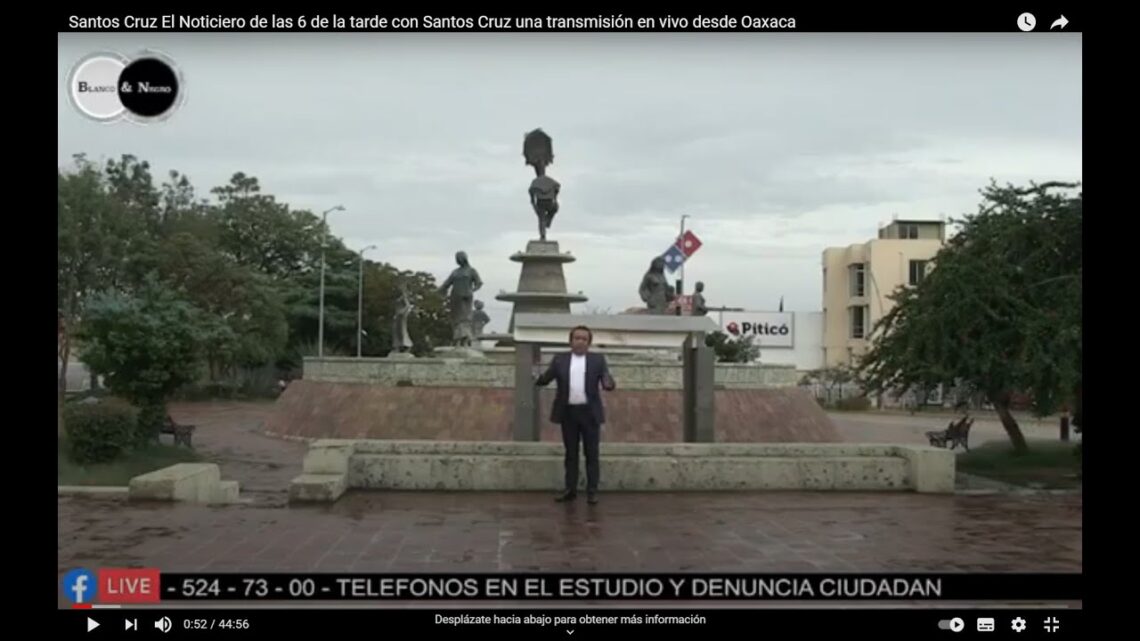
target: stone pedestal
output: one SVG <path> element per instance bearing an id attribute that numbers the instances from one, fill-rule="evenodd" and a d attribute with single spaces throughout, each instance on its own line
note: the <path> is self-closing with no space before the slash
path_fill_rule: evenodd
<path id="1" fill-rule="evenodd" d="M 701 333 L 690 337 L 684 342 L 682 355 L 683 367 L 682 375 L 683 383 L 683 438 L 686 443 L 711 443 L 716 441 L 714 428 L 715 420 L 715 355 L 711 347 L 705 345 L 705 335 Z"/>
<path id="2" fill-rule="evenodd" d="M 438 347 L 434 350 L 436 357 L 444 359 L 485 359 L 486 355 L 478 347 L 456 346 L 445 346 Z"/>
<path id="3" fill-rule="evenodd" d="M 501 292 L 495 299 L 514 303 L 507 333 L 513 334 L 515 315 L 519 313 L 571 313 L 570 304 L 584 302 L 589 299 L 580 292 L 568 294 L 563 265 L 576 259 L 568 253 L 560 253 L 557 241 L 530 240 L 525 252 L 518 252 L 511 256 L 511 260 L 522 263 L 517 292 Z M 500 341 L 500 345 L 512 344 L 509 340 Z"/>
<path id="4" fill-rule="evenodd" d="M 516 346 L 516 363 L 514 393 L 515 407 L 512 433 L 514 441 L 541 441 L 540 427 L 541 423 L 539 399 L 539 392 L 534 380 L 536 370 L 540 364 L 540 351 L 538 346 L 533 344 L 521 344 Z"/>

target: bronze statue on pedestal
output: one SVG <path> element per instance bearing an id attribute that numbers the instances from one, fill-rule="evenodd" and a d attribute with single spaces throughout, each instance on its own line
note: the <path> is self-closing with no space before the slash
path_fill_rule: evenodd
<path id="1" fill-rule="evenodd" d="M 536 175 L 529 188 L 531 203 L 538 218 L 540 240 L 546 241 L 546 232 L 550 227 L 559 208 L 557 198 L 560 192 L 560 183 L 545 174 L 546 167 L 553 163 L 552 138 L 539 128 L 528 133 L 524 138 L 523 153 L 526 164 L 534 167 Z"/>

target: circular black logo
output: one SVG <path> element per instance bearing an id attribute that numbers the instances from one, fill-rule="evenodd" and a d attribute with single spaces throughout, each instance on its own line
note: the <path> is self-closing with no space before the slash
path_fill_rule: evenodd
<path id="1" fill-rule="evenodd" d="M 145 57 L 134 60 L 123 69 L 119 77 L 118 94 L 122 104 L 132 114 L 144 118 L 156 118 L 165 114 L 176 105 L 180 89 L 177 75 L 172 67 L 163 60 L 153 57 Z"/>

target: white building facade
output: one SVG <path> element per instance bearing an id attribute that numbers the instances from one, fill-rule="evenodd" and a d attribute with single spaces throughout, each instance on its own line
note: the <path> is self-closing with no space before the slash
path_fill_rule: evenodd
<path id="1" fill-rule="evenodd" d="M 722 331 L 732 338 L 748 335 L 753 336 L 753 344 L 759 347 L 758 362 L 763 364 L 792 365 L 799 371 L 808 371 L 822 368 L 824 361 L 823 339 L 824 335 L 824 312 L 721 311 L 712 311 L 709 316 L 717 321 Z"/>

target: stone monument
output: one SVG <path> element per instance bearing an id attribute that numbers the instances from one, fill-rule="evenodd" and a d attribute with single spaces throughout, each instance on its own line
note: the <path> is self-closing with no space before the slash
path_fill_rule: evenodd
<path id="1" fill-rule="evenodd" d="M 408 318 L 414 307 L 411 302 L 406 285 L 400 284 L 400 295 L 396 302 L 396 307 L 393 315 L 391 331 L 391 356 L 409 356 L 413 345 L 408 329 Z"/>
<path id="2" fill-rule="evenodd" d="M 519 313 L 571 313 L 570 304 L 585 302 L 589 299 L 580 292 L 568 293 L 563 267 L 576 259 L 570 254 L 560 252 L 558 243 L 547 239 L 547 232 L 558 209 L 557 197 L 560 192 L 560 183 L 546 175 L 546 167 L 553 163 L 554 156 L 551 137 L 539 128 L 525 134 L 523 148 L 525 164 L 533 167 L 536 175 L 529 188 L 530 202 L 538 219 L 539 239 L 529 241 L 525 251 L 515 253 L 509 259 L 522 264 L 517 290 L 513 292 L 502 292 L 496 296 L 497 300 L 514 303 L 506 336 L 492 335 L 487 337 L 500 339 L 498 345 L 505 346 L 512 344 L 509 335 L 514 331 L 514 316 Z"/>
<path id="3" fill-rule="evenodd" d="M 552 138 L 539 128 L 525 135 L 523 152 L 525 164 L 533 166 L 536 176 L 530 185 L 529 192 L 532 206 L 538 218 L 539 237 L 541 242 L 546 240 L 546 232 L 550 227 L 558 210 L 557 198 L 560 191 L 560 183 L 545 174 L 545 167 L 553 163 Z"/>
<path id="4" fill-rule="evenodd" d="M 661 315 L 665 314 L 669 304 L 675 296 L 673 287 L 669 283 L 664 273 L 665 259 L 659 256 L 653 259 L 649 268 L 644 275 L 639 288 L 639 296 L 646 305 L 650 314 Z"/>
<path id="5" fill-rule="evenodd" d="M 438 290 L 448 296 L 448 304 L 452 329 L 452 345 L 459 347 L 471 347 L 475 337 L 472 324 L 474 293 L 482 287 L 482 282 L 477 270 L 469 264 L 466 252 L 458 251 L 455 257 L 458 267 L 454 269 Z"/>
<path id="6" fill-rule="evenodd" d="M 499 292 L 496 299 L 514 303 L 507 335 L 479 336 L 485 320 L 474 296 L 484 283 L 464 252 L 456 253 L 456 267 L 439 288 L 447 297 L 453 345 L 437 348 L 437 357 L 412 358 L 401 351 L 386 359 L 305 357 L 303 379 L 292 382 L 276 401 L 276 410 L 262 425 L 266 433 L 312 441 L 302 472 L 290 486 L 290 500 L 335 500 L 350 487 L 443 488 L 455 483 L 466 489 L 555 487 L 561 477 L 564 449 L 556 430 L 543 429 L 555 391 L 534 386 L 533 367 L 542 365 L 543 348 L 565 349 L 568 327 L 584 322 L 596 331 L 595 347 L 606 352 L 618 388 L 606 395 L 606 442 L 626 444 L 631 455 L 613 458 L 606 487 L 637 489 L 742 488 L 739 469 L 762 482 L 777 481 L 790 487 L 815 486 L 838 478 L 841 463 L 829 458 L 809 479 L 793 447 L 773 474 L 770 450 L 754 446 L 759 443 L 838 443 L 843 439 L 816 400 L 799 386 L 795 368 L 716 362 L 701 335 L 714 330 L 711 319 L 663 317 L 673 296 L 659 257 L 641 281 L 641 298 L 658 316 L 639 318 L 621 314 L 590 316 L 571 313 L 571 304 L 588 300 L 581 292 L 568 293 L 563 265 L 576 260 L 547 234 L 559 208 L 560 185 L 546 173 L 554 158 L 551 137 L 537 129 L 524 136 L 524 159 L 536 171 L 527 191 L 540 233 L 510 259 L 522 264 L 516 292 Z M 393 320 L 393 349 L 407 346 L 405 327 L 411 306 L 401 301 Z M 673 444 L 682 442 L 696 448 L 709 444 L 724 455 L 686 457 L 685 465 L 677 465 Z M 905 461 L 882 461 L 880 456 L 868 462 L 875 469 L 905 475 Z M 511 348 L 482 350 L 471 346 L 481 338 Z M 669 349 L 670 360 L 645 358 L 651 349 Z M 510 444 L 510 440 L 541 442 Z"/>
<path id="7" fill-rule="evenodd" d="M 474 301 L 474 311 L 472 317 L 473 332 L 476 337 L 483 335 L 485 326 L 490 322 L 490 317 L 484 310 L 484 303 L 480 300 Z"/>
<path id="8" fill-rule="evenodd" d="M 704 282 L 698 281 L 695 285 L 695 290 L 691 300 L 691 315 L 698 316 L 706 316 L 708 313 L 707 303 L 703 295 L 704 287 Z"/>

